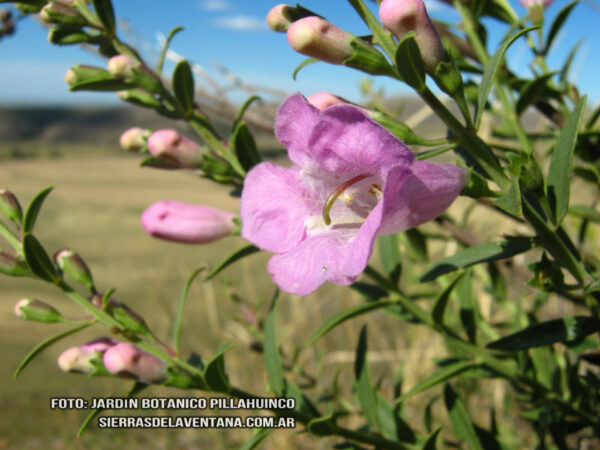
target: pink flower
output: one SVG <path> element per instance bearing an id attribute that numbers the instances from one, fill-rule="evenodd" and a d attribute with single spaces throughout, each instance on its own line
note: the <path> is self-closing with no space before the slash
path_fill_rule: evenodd
<path id="1" fill-rule="evenodd" d="M 109 348 L 104 354 L 104 365 L 111 374 L 135 378 L 142 382 L 149 384 L 157 384 L 163 381 L 167 378 L 167 363 L 146 352 L 143 351 L 131 343 L 120 343 Z"/>
<path id="2" fill-rule="evenodd" d="M 535 5 L 541 5 L 546 8 L 550 6 L 553 2 L 555 0 L 519 0 L 520 3 L 527 8 L 530 8 Z"/>
<path id="3" fill-rule="evenodd" d="M 118 344 L 114 339 L 106 337 L 102 337 L 89 342 L 83 346 L 73 347 L 66 350 L 58 357 L 58 364 L 61 369 L 66 372 L 71 372 L 89 374 L 97 369 L 92 361 L 100 357 L 110 348 Z"/>
<path id="4" fill-rule="evenodd" d="M 161 201 L 150 206 L 141 216 L 142 225 L 146 232 L 152 236 L 172 241 L 187 243 L 207 243 L 229 235 L 235 227 L 233 220 L 235 214 L 205 206 L 195 205 L 172 201 Z"/>
<path id="5" fill-rule="evenodd" d="M 294 94 L 279 108 L 274 134 L 286 147 L 294 166 L 286 168 L 267 162 L 257 165 L 247 174 L 241 200 L 242 236 L 261 248 L 275 253 L 268 264 L 268 269 L 275 283 L 287 292 L 304 295 L 314 291 L 325 281 L 343 285 L 351 284 L 368 264 L 376 235 L 392 234 L 414 227 L 435 217 L 445 210 L 458 195 L 465 182 L 465 171 L 457 166 L 414 160 L 413 153 L 384 128 L 372 120 L 358 108 L 350 105 L 334 105 L 321 112 L 313 106 L 300 94 Z"/>
<path id="6" fill-rule="evenodd" d="M 332 94 L 328 92 L 318 92 L 307 97 L 308 102 L 310 103 L 318 109 L 322 111 L 323 110 L 330 106 L 346 104 L 350 104 L 351 103 L 341 97 Z"/>

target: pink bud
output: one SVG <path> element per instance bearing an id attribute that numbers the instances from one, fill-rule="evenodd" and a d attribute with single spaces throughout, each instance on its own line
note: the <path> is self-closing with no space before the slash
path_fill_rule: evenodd
<path id="1" fill-rule="evenodd" d="M 122 376 L 135 378 L 142 382 L 150 384 L 159 384 L 167 378 L 167 363 L 150 354 L 143 351 L 131 343 L 121 343 L 109 348 L 104 355 L 104 364 L 107 370 L 113 374 Z"/>
<path id="2" fill-rule="evenodd" d="M 183 168 L 196 168 L 202 165 L 203 160 L 202 155 L 203 151 L 201 146 L 173 129 L 165 129 L 154 132 L 148 139 L 147 145 L 151 154 L 159 158 Z"/>
<path id="3" fill-rule="evenodd" d="M 301 19 L 291 24 L 287 32 L 287 38 L 292 48 L 301 54 L 334 64 L 343 64 L 345 60 L 353 54 L 353 49 L 350 43 L 352 35 L 340 29 L 326 20 L 315 16 Z"/>
<path id="4" fill-rule="evenodd" d="M 102 353 L 106 352 L 109 348 L 120 343 L 112 338 L 106 337 L 101 337 L 87 343 L 80 348 L 82 348 L 87 350 L 94 351 Z"/>
<path id="5" fill-rule="evenodd" d="M 61 370 L 65 372 L 71 372 L 89 374 L 94 370 L 94 366 L 91 361 L 97 356 L 94 351 L 80 347 L 73 347 L 62 352 L 58 359 L 58 364 Z"/>
<path id="6" fill-rule="evenodd" d="M 279 4 L 272 8 L 269 12 L 267 16 L 266 21 L 269 27 L 273 30 L 279 32 L 285 32 L 289 27 L 293 21 L 290 17 L 288 11 L 294 8 L 290 6 L 285 4 Z"/>
<path id="7" fill-rule="evenodd" d="M 337 105 L 351 104 L 352 103 L 341 97 L 336 96 L 328 92 L 319 92 L 307 97 L 307 100 L 314 106 L 321 111 L 325 109 L 330 106 Z"/>
<path id="8" fill-rule="evenodd" d="M 434 72 L 438 63 L 445 59 L 445 53 L 441 41 L 437 32 L 427 13 L 423 0 L 383 0 L 380 5 L 379 10 L 380 19 L 387 29 L 391 31 L 398 39 L 402 39 L 407 32 L 411 31 L 415 31 L 417 43 L 424 61 L 425 67 L 428 72 Z"/>
<path id="9" fill-rule="evenodd" d="M 108 62 L 107 66 L 108 72 L 112 75 L 116 77 L 123 78 L 128 78 L 133 76 L 133 69 L 140 67 L 140 62 L 131 57 L 127 55 L 118 55 L 111 58 Z"/>
<path id="10" fill-rule="evenodd" d="M 142 225 L 146 232 L 152 236 L 172 241 L 187 243 L 207 243 L 221 238 L 230 234 L 236 228 L 233 220 L 234 214 L 206 206 L 195 205 L 171 201 L 163 201 L 154 204 L 144 211 L 141 218 Z"/>
<path id="11" fill-rule="evenodd" d="M 74 71 L 72 69 L 68 69 L 66 73 L 65 74 L 64 79 L 67 84 L 71 86 L 71 85 L 75 84 L 78 80 L 78 78 Z"/>
<path id="12" fill-rule="evenodd" d="M 120 137 L 120 144 L 121 148 L 127 151 L 132 152 L 139 152 L 144 148 L 146 144 L 146 140 L 150 134 L 149 131 L 138 127 L 134 127 L 124 132 Z"/>
<path id="13" fill-rule="evenodd" d="M 520 3 L 527 8 L 531 8 L 535 5 L 541 5 L 541 6 L 546 8 L 550 6 L 553 2 L 555 0 L 519 0 Z"/>

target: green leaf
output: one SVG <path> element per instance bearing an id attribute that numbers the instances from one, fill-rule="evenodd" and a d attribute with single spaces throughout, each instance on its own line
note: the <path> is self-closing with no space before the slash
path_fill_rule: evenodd
<path id="1" fill-rule="evenodd" d="M 232 264 L 245 257 L 251 255 L 260 251 L 260 249 L 251 244 L 241 248 L 233 253 L 229 256 L 216 267 L 208 276 L 204 281 L 207 281 L 213 278 L 226 268 Z"/>
<path id="2" fill-rule="evenodd" d="M 519 179 L 516 177 L 511 180 L 510 187 L 506 193 L 501 197 L 495 200 L 493 205 L 510 214 L 517 217 L 523 214 L 523 208 L 521 205 L 521 190 L 519 187 Z"/>
<path id="3" fill-rule="evenodd" d="M 475 127 L 478 128 L 482 117 L 485 106 L 493 85 L 496 78 L 496 75 L 502 63 L 504 55 L 507 50 L 512 43 L 521 36 L 540 27 L 530 27 L 520 31 L 504 41 L 492 57 L 489 63 L 486 67 L 484 73 L 478 92 L 478 96 L 474 119 Z"/>
<path id="4" fill-rule="evenodd" d="M 439 427 L 433 431 L 427 438 L 422 447 L 422 450 L 436 450 L 436 444 L 437 438 L 441 430 L 441 427 Z"/>
<path id="5" fill-rule="evenodd" d="M 311 337 L 306 345 L 306 348 L 310 346 L 320 338 L 337 326 L 346 321 L 352 318 L 365 314 L 374 310 L 386 307 L 394 304 L 386 299 L 381 301 L 376 301 L 367 303 L 344 311 L 328 319 Z"/>
<path id="6" fill-rule="evenodd" d="M 548 81 L 557 73 L 553 72 L 541 76 L 531 81 L 527 82 L 521 91 L 516 107 L 517 114 L 520 115 L 539 98 L 544 96 L 544 92 L 547 86 Z"/>
<path id="7" fill-rule="evenodd" d="M 489 187 L 487 180 L 477 172 L 470 168 L 469 171 L 469 181 L 467 185 L 463 188 L 460 194 L 464 196 L 468 196 L 472 198 L 491 197 L 498 197 L 499 193 L 496 191 L 492 191 Z"/>
<path id="8" fill-rule="evenodd" d="M 472 273 L 472 269 L 466 271 L 465 276 L 460 281 L 457 288 L 457 292 L 460 302 L 460 311 L 459 313 L 462 326 L 468 337 L 470 342 L 475 343 L 476 339 L 477 326 L 476 322 L 478 316 L 477 305 L 473 297 L 473 292 L 472 285 L 473 281 Z"/>
<path id="9" fill-rule="evenodd" d="M 237 126 L 230 139 L 230 146 L 234 151 L 237 158 L 243 169 L 247 172 L 256 165 L 261 162 L 261 158 L 258 152 L 255 140 L 246 123 L 242 121 Z"/>
<path id="10" fill-rule="evenodd" d="M 412 145 L 435 146 L 441 143 L 439 140 L 428 140 L 417 135 L 408 125 L 381 111 L 371 111 L 369 113 L 370 117 L 384 127 L 396 137 L 407 145 Z"/>
<path id="11" fill-rule="evenodd" d="M 192 115 L 194 110 L 194 101 L 195 93 L 194 80 L 190 65 L 187 60 L 181 60 L 176 66 L 173 73 L 173 78 L 172 80 L 175 97 L 181 108 L 184 114 L 188 117 Z"/>
<path id="12" fill-rule="evenodd" d="M 395 60 L 397 69 L 405 82 L 419 93 L 425 89 L 425 69 L 423 59 L 416 41 L 414 31 L 409 31 L 399 43 L 395 55 Z"/>
<path id="13" fill-rule="evenodd" d="M 300 389 L 298 386 L 289 380 L 285 380 L 285 392 L 283 396 L 289 398 L 294 398 L 296 402 L 295 410 L 311 416 L 319 417 L 320 413 L 319 411 Z"/>
<path id="14" fill-rule="evenodd" d="M 562 68 L 560 72 L 560 84 L 561 88 L 565 89 L 567 88 L 569 75 L 573 62 L 578 51 L 580 47 L 584 41 L 584 38 L 581 38 L 575 45 L 569 53 Z"/>
<path id="15" fill-rule="evenodd" d="M 77 326 L 61 332 L 43 341 L 32 349 L 23 360 L 15 371 L 13 377 L 15 380 L 19 375 L 32 360 L 36 356 L 44 350 L 62 339 L 94 324 L 94 321 L 88 321 L 84 322 Z"/>
<path id="16" fill-rule="evenodd" d="M 31 201 L 25 213 L 23 224 L 22 232 L 23 234 L 32 232 L 34 228 L 37 218 L 41 208 L 44 201 L 53 188 L 52 186 L 51 186 L 44 189 L 37 194 Z"/>
<path id="17" fill-rule="evenodd" d="M 253 450 L 275 429 L 271 428 L 266 428 L 260 429 L 261 428 L 253 430 L 253 434 L 251 438 L 242 445 L 238 450 Z"/>
<path id="18" fill-rule="evenodd" d="M 175 169 L 179 169 L 180 167 L 168 161 L 158 158 L 154 156 L 147 156 L 139 163 L 140 167 L 148 167 L 160 169 L 165 169 L 170 170 Z"/>
<path id="19" fill-rule="evenodd" d="M 369 366 L 367 356 L 367 343 L 366 324 L 361 329 L 357 347 L 354 368 L 355 375 L 354 390 L 361 408 L 362 413 L 370 426 L 376 431 L 380 428 L 377 410 L 376 393 L 371 384 L 371 380 Z"/>
<path id="20" fill-rule="evenodd" d="M 454 255 L 444 259 L 433 266 L 421 277 L 420 281 L 423 282 L 431 281 L 444 274 L 483 262 L 493 261 L 510 257 L 527 251 L 534 247 L 535 242 L 532 238 L 522 237 L 510 237 L 506 240 L 502 241 L 482 244 L 460 251 Z"/>
<path id="21" fill-rule="evenodd" d="M 294 69 L 292 76 L 294 81 L 296 81 L 297 75 L 298 74 L 300 70 L 309 65 L 319 62 L 319 60 L 314 58 L 307 58 Z"/>
<path id="22" fill-rule="evenodd" d="M 547 195 L 551 210 L 554 214 L 554 225 L 560 224 L 568 209 L 570 193 L 570 186 L 572 174 L 573 155 L 577 139 L 578 132 L 585 110 L 585 106 L 587 97 L 584 96 L 577 104 L 567 120 L 559 136 L 554 149 L 548 172 L 547 187 Z"/>
<path id="23" fill-rule="evenodd" d="M 384 29 L 380 22 L 362 0 L 348 0 L 351 5 L 370 29 L 373 34 L 374 44 L 379 45 L 391 59 L 393 58 L 395 53 L 395 43 L 391 33 Z"/>
<path id="24" fill-rule="evenodd" d="M 229 392 L 231 388 L 228 377 L 225 370 L 224 354 L 232 348 L 233 348 L 233 344 L 229 343 L 224 343 L 219 346 L 218 353 L 208 362 L 204 371 L 203 377 L 208 387 L 217 392 Z"/>
<path id="25" fill-rule="evenodd" d="M 282 364 L 280 358 L 279 350 L 276 333 L 277 303 L 279 293 L 278 289 L 275 293 L 270 310 L 265 321 L 263 342 L 265 363 L 269 384 L 273 392 L 278 396 L 283 396 L 285 386 L 285 382 Z"/>
<path id="26" fill-rule="evenodd" d="M 417 257 L 419 261 L 428 261 L 427 244 L 427 239 L 425 235 L 418 230 L 418 228 L 412 228 L 404 232 L 407 241 L 410 248 L 414 253 Z"/>
<path id="27" fill-rule="evenodd" d="M 465 273 L 459 273 L 441 293 L 435 299 L 433 308 L 431 313 L 433 321 L 437 324 L 443 324 L 444 320 L 444 314 L 451 294 L 458 282 L 462 277 Z"/>
<path id="28" fill-rule="evenodd" d="M 38 240 L 31 234 L 28 233 L 23 236 L 23 250 L 26 263 L 32 273 L 44 280 L 52 283 L 56 283 L 60 281 L 60 277 L 54 264 Z"/>
<path id="29" fill-rule="evenodd" d="M 80 437 L 88 426 L 100 413 L 104 411 L 104 408 L 96 408 L 89 413 L 84 420 L 79 429 L 77 435 L 78 439 Z"/>
<path id="30" fill-rule="evenodd" d="M 396 399 L 397 403 L 402 402 L 414 396 L 415 395 L 433 387 L 450 379 L 466 371 L 466 370 L 478 367 L 478 365 L 469 361 L 460 361 L 446 365 L 432 375 L 431 375 L 420 382 L 409 391 Z"/>
<path id="31" fill-rule="evenodd" d="M 184 27 L 178 26 L 172 29 L 168 35 L 161 51 L 157 66 L 157 74 L 160 76 L 162 73 L 164 63 L 169 46 L 172 40 L 180 31 L 184 30 Z"/>
<path id="32" fill-rule="evenodd" d="M 109 35 L 114 36 L 115 34 L 115 16 L 111 0 L 92 0 L 92 3 L 100 21 L 101 21 Z"/>
<path id="33" fill-rule="evenodd" d="M 547 55 L 558 33 L 567 19 L 573 9 L 579 2 L 574 0 L 573 2 L 565 6 L 558 14 L 554 20 L 547 35 L 546 40 L 545 47 L 541 55 Z"/>
<path id="34" fill-rule="evenodd" d="M 48 39 L 51 43 L 59 45 L 70 45 L 77 44 L 90 41 L 91 37 L 83 31 L 79 29 L 75 29 L 59 27 L 54 27 L 49 32 Z"/>
<path id="35" fill-rule="evenodd" d="M 559 342 L 567 343 L 576 341 L 590 334 L 600 331 L 600 320 L 592 317 L 582 316 L 574 316 L 553 320 L 533 325 L 523 330 L 487 344 L 486 348 L 502 350 L 519 350 L 551 344 Z"/>
<path id="36" fill-rule="evenodd" d="M 456 393 L 449 384 L 446 384 L 444 390 L 444 401 L 456 434 L 464 443 L 466 443 L 469 449 L 483 450 L 483 448 L 465 406 Z"/>
<path id="37" fill-rule="evenodd" d="M 238 125 L 242 120 L 244 115 L 247 110 L 252 104 L 253 102 L 261 100 L 261 97 L 257 95 L 253 95 L 246 100 L 240 108 L 232 125 L 232 130 L 235 131 Z"/>
<path id="38" fill-rule="evenodd" d="M 399 249 L 398 237 L 396 234 L 378 236 L 377 240 L 380 256 L 384 271 L 385 271 L 393 282 L 397 283 L 401 268 L 401 259 Z"/>
<path id="39" fill-rule="evenodd" d="M 206 269 L 205 267 L 199 267 L 189 276 L 181 292 L 178 300 L 178 304 L 177 311 L 174 323 L 173 332 L 173 346 L 176 354 L 179 354 L 180 339 L 181 331 L 181 326 L 184 308 L 191 285 L 195 279 L 200 273 Z"/>
<path id="40" fill-rule="evenodd" d="M 378 392 L 376 392 L 376 398 L 377 412 L 382 433 L 385 437 L 391 440 L 399 440 L 404 442 L 413 443 L 416 441 L 414 432 L 400 416 L 400 405 L 392 405 Z"/>

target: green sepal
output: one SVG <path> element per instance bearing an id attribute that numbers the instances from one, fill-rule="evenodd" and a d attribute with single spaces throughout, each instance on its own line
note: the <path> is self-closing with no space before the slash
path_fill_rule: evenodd
<path id="1" fill-rule="evenodd" d="M 356 36 L 352 36 L 350 40 L 350 44 L 353 50 L 352 55 L 345 59 L 343 63 L 345 65 L 373 75 L 385 75 L 394 76 L 396 72 L 383 55 L 377 49 Z"/>
<path id="2" fill-rule="evenodd" d="M 140 89 L 127 89 L 129 90 L 118 91 L 118 97 L 122 100 L 128 102 L 135 105 L 147 108 L 159 108 L 161 105 L 159 101 L 150 93 L 144 90 Z"/>
<path id="3" fill-rule="evenodd" d="M 125 90 L 132 87 L 132 85 L 122 79 L 112 76 L 108 71 L 98 67 L 79 65 L 75 65 L 70 69 L 73 73 L 75 77 L 74 80 L 70 86 L 70 91 L 80 91 L 84 90 L 93 91 L 114 91 Z"/>
<path id="4" fill-rule="evenodd" d="M 395 56 L 396 67 L 404 82 L 410 86 L 418 92 L 422 92 L 425 88 L 425 69 L 423 59 L 415 37 L 414 31 L 409 31 L 398 44 Z"/>

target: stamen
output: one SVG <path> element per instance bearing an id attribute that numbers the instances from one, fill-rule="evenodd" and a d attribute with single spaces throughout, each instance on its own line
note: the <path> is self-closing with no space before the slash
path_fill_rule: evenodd
<path id="1" fill-rule="evenodd" d="M 331 223 L 330 212 L 335 202 L 342 193 L 348 188 L 352 185 L 362 180 L 371 176 L 373 176 L 369 174 L 361 174 L 349 180 L 338 186 L 330 193 L 325 202 L 323 209 L 323 218 L 326 225 L 330 225 Z"/>

